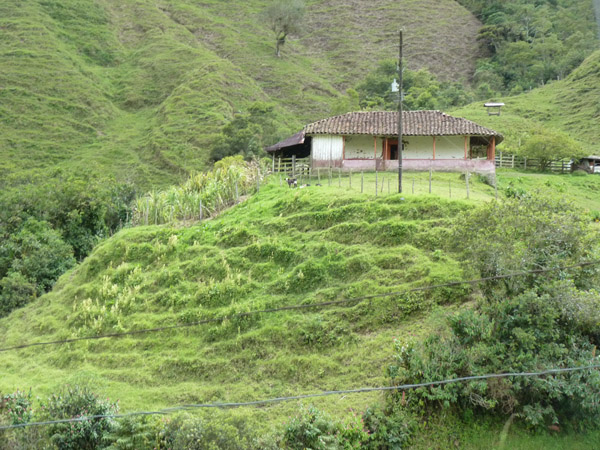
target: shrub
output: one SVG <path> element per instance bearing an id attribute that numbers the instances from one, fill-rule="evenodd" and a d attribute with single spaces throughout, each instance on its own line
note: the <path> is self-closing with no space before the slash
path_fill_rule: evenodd
<path id="1" fill-rule="evenodd" d="M 580 169 L 578 169 L 572 172 L 572 176 L 579 177 L 583 177 L 588 176 L 588 172 L 585 172 L 587 171 Z"/>
<path id="2" fill-rule="evenodd" d="M 71 246 L 64 242 L 58 232 L 52 229 L 49 223 L 29 218 L 18 232 L 11 235 L 0 244 L 0 317 L 9 313 L 15 308 L 22 306 L 51 288 L 60 275 L 73 266 L 75 262 Z"/>
<path id="3" fill-rule="evenodd" d="M 154 450 L 158 440 L 158 433 L 159 425 L 154 417 L 146 416 L 133 416 L 121 418 L 115 421 L 113 428 L 106 434 L 105 439 L 107 445 L 106 450 Z"/>
<path id="4" fill-rule="evenodd" d="M 38 290 L 36 286 L 28 280 L 21 274 L 17 272 L 11 272 L 5 277 L 0 280 L 0 317 L 6 316 L 13 310 L 23 306 L 36 298 Z"/>
<path id="5" fill-rule="evenodd" d="M 416 427 L 416 423 L 413 418 L 408 415 L 404 408 L 395 408 L 391 411 L 387 412 L 380 407 L 376 406 L 367 409 L 363 415 L 364 428 L 368 436 L 362 447 L 368 450 L 400 450 L 410 442 L 410 437 Z"/>
<path id="6" fill-rule="evenodd" d="M 368 435 L 355 417 L 344 423 L 333 420 L 330 416 L 314 407 L 302 408 L 299 415 L 295 417 L 286 425 L 282 442 L 284 448 L 295 450 L 302 450 L 306 449 L 319 450 L 350 449 L 357 449 L 362 447 L 362 443 L 368 439 Z"/>
<path id="7" fill-rule="evenodd" d="M 465 213 L 457 219 L 450 241 L 451 248 L 461 254 L 469 267 L 478 271 L 481 276 L 490 277 L 524 271 L 562 267 L 598 258 L 598 246 L 589 222 L 583 213 L 568 203 L 538 194 L 530 197 L 507 200 L 501 203 L 492 202 Z M 539 284 L 539 277 L 533 274 L 484 284 L 484 289 L 488 294 L 494 291 L 501 293 L 516 294 Z M 596 266 L 571 272 L 577 287 L 596 285 L 598 281 L 598 270 Z M 546 279 L 566 278 L 569 272 L 557 271 L 543 274 Z"/>
<path id="8" fill-rule="evenodd" d="M 18 425 L 28 423 L 32 421 L 34 417 L 34 411 L 32 407 L 32 396 L 31 392 L 17 391 L 11 394 L 0 395 L 0 425 Z M 0 449 L 21 450 L 26 450 L 36 448 L 43 448 L 48 437 L 43 434 L 45 430 L 41 427 L 26 427 L 0 431 Z"/>
<path id="9" fill-rule="evenodd" d="M 158 440 L 157 450 L 214 450 L 218 449 L 245 450 L 250 448 L 254 439 L 243 418 L 239 417 L 222 417 L 217 414 L 211 416 L 211 420 L 205 420 L 185 414 L 164 419 L 158 432 Z"/>
<path id="10" fill-rule="evenodd" d="M 101 398 L 88 389 L 76 386 L 66 388 L 61 392 L 52 395 L 44 406 L 48 420 L 70 419 L 91 416 L 99 416 L 116 414 L 118 410 L 117 404 Z M 101 417 L 92 419 L 74 422 L 54 424 L 49 426 L 50 440 L 59 450 L 72 450 L 85 449 L 94 450 L 101 447 L 109 433 L 114 428 L 114 419 Z"/>
<path id="11" fill-rule="evenodd" d="M 563 296 L 539 295 L 532 290 L 517 297 L 496 302 L 484 302 L 475 310 L 466 310 L 446 320 L 446 326 L 420 344 L 396 342 L 396 364 L 389 367 L 388 372 L 394 384 L 427 382 L 473 375 L 508 372 L 534 372 L 557 367 L 573 367 L 598 363 L 599 358 L 595 356 L 594 336 L 587 334 L 587 322 L 572 316 L 572 312 L 589 300 L 586 293 L 572 294 L 571 304 L 561 309 L 557 307 Z M 491 412 L 497 415 L 514 414 L 533 427 L 561 424 L 583 427 L 600 424 L 600 414 L 596 406 L 600 384 L 600 374 L 596 371 L 582 371 L 541 377 L 509 377 L 419 388 L 409 393 L 406 400 L 413 407 L 423 407 L 427 410 L 437 409 L 441 406 L 462 411 Z M 399 395 L 395 395 L 396 402 L 400 401 Z"/>

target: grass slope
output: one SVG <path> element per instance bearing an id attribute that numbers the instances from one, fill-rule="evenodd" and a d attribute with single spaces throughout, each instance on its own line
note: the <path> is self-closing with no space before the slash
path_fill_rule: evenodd
<path id="1" fill-rule="evenodd" d="M 465 271 L 457 257 L 442 250 L 453 217 L 476 202 L 492 198 L 495 190 L 474 177 L 470 202 L 461 198 L 457 185 L 450 201 L 434 195 L 361 194 L 356 178 L 351 189 L 343 177 L 341 190 L 337 185 L 291 190 L 274 181 L 254 196 L 215 219 L 187 227 L 153 226 L 125 229 L 96 248 L 90 257 L 60 279 L 52 292 L 0 321 L 0 348 L 26 342 L 60 339 L 182 323 L 259 309 L 335 300 L 457 280 L 475 275 Z M 266 314 L 223 321 L 217 324 L 118 339 L 80 342 L 59 347 L 45 347 L 0 353 L 0 392 L 33 387 L 40 396 L 66 383 L 88 383 L 113 398 L 120 398 L 122 411 L 157 408 L 187 403 L 249 400 L 335 389 L 386 384 L 384 370 L 391 358 L 394 336 L 410 333 L 421 335 L 435 323 L 437 315 L 458 309 L 470 300 L 470 289 L 456 288 L 376 299 L 345 307 Z M 562 183 L 566 194 L 578 199 L 583 177 L 505 173 L 500 181 L 520 179 L 530 187 L 554 192 Z M 381 397 L 377 394 L 317 400 L 315 404 L 341 415 L 350 407 L 363 407 Z M 298 409 L 297 401 L 250 412 L 266 428 Z M 374 175 L 367 175 L 365 189 L 373 188 Z M 439 180 L 444 189 L 457 174 Z M 600 189 L 600 178 L 589 176 L 588 181 Z"/>
<path id="2" fill-rule="evenodd" d="M 590 154 L 598 154 L 600 135 L 600 67 L 600 50 L 589 57 L 565 79 L 551 83 L 543 87 L 522 95 L 500 99 L 507 105 L 502 108 L 501 116 L 488 116 L 481 102 L 453 111 L 453 114 L 470 119 L 487 126 L 504 134 L 506 138 L 505 148 L 517 150 L 531 131 L 542 127 L 561 130 L 568 133 L 583 144 Z"/>
<path id="3" fill-rule="evenodd" d="M 280 60 L 273 55 L 273 38 L 260 14 L 268 2 L 260 0 L 241 2 L 173 0 L 157 2 L 149 0 L 96 0 L 33 1 L 5 0 L 0 6 L 0 186 L 7 187 L 54 175 L 47 168 L 78 172 L 89 168 L 146 186 L 170 184 L 184 172 L 205 167 L 212 138 L 236 111 L 243 110 L 254 100 L 275 101 L 283 135 L 326 115 L 342 89 L 368 71 L 376 61 L 396 54 L 393 42 L 399 14 L 406 18 L 416 45 L 406 51 L 417 65 L 427 65 L 441 74 L 468 78 L 474 69 L 474 59 L 465 55 L 477 55 L 477 20 L 452 0 L 424 2 L 379 0 L 366 6 L 359 2 L 310 0 L 302 38 L 289 40 Z M 446 49 L 436 45 L 440 36 L 462 36 Z M 459 68 L 448 70 L 447 60 L 466 60 Z M 431 48 L 435 56 L 424 58 L 419 47 Z"/>

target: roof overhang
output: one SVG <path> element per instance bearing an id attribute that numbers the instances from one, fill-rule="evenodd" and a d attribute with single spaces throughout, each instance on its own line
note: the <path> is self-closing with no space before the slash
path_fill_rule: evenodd
<path id="1" fill-rule="evenodd" d="M 304 144 L 305 140 L 305 136 L 304 129 L 292 136 L 269 147 L 265 149 L 267 152 L 274 152 L 285 148 L 294 146 Z"/>

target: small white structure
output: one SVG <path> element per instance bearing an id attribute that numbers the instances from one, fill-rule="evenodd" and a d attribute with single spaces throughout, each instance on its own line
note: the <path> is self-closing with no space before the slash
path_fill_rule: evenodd
<path id="1" fill-rule="evenodd" d="M 489 102 L 484 104 L 484 105 L 487 109 L 488 113 L 488 115 L 495 115 L 499 116 L 501 112 L 501 108 L 506 105 L 504 103 L 494 102 Z"/>

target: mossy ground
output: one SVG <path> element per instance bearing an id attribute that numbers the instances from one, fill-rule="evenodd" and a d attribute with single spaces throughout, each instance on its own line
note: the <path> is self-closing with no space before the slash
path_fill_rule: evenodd
<path id="1" fill-rule="evenodd" d="M 453 217 L 479 202 L 494 198 L 495 189 L 473 176 L 470 200 L 460 199 L 459 174 L 434 174 L 445 191 L 448 181 L 458 183 L 451 200 L 428 194 L 367 194 L 375 185 L 375 174 L 365 174 L 364 194 L 360 194 L 360 179 L 355 173 L 351 189 L 345 176 L 340 189 L 334 176 L 330 185 L 290 189 L 274 177 L 260 192 L 216 218 L 201 223 L 172 226 L 148 226 L 125 229 L 98 246 L 84 262 L 61 278 L 52 292 L 0 321 L 0 343 L 4 346 L 184 323 L 247 311 L 355 297 L 475 277 L 456 255 L 445 250 Z M 262 314 L 200 326 L 143 335 L 0 353 L 2 372 L 0 391 L 33 388 L 36 395 L 44 395 L 67 383 L 89 384 L 102 393 L 120 400 L 122 412 L 193 403 L 243 401 L 327 390 L 386 385 L 385 367 L 391 362 L 394 337 L 414 334 L 417 338 L 431 331 L 441 316 L 467 306 L 476 294 L 471 288 L 458 287 L 375 299 L 344 307 Z M 556 192 L 556 186 L 565 185 L 564 195 L 578 201 L 589 186 L 600 187 L 600 178 L 500 172 L 499 186 L 516 179 L 529 188 Z M 306 401 L 339 416 L 382 400 L 380 393 L 331 397 Z M 260 429 L 270 429 L 297 410 L 301 401 L 243 411 Z M 428 173 L 406 173 L 407 181 L 412 175 L 428 181 Z"/>

